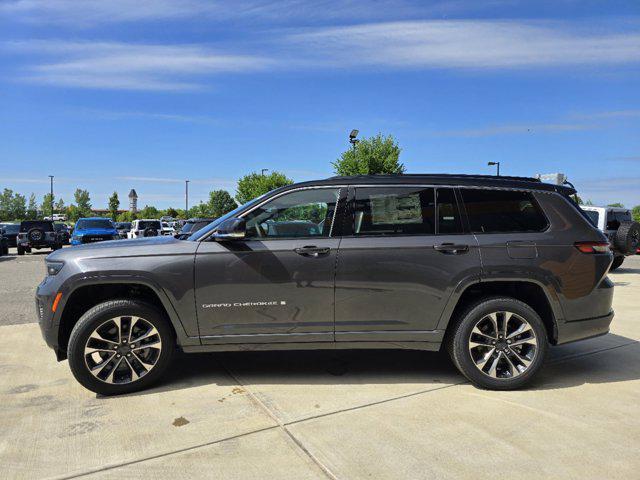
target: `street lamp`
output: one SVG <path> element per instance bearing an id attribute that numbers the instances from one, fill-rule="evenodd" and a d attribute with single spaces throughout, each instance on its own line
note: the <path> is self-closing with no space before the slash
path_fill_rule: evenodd
<path id="1" fill-rule="evenodd" d="M 53 182 L 54 176 L 52 175 L 47 176 L 50 178 L 50 208 L 51 218 L 53 221 L 53 217 L 54 213 L 53 210 L 54 206 L 53 195 Z"/>
<path id="2" fill-rule="evenodd" d="M 357 143 L 360 141 L 356 139 L 356 138 L 360 130 L 354 129 L 350 132 L 349 138 L 349 142 L 353 145 L 353 150 L 355 154 L 355 152 Z"/>
<path id="3" fill-rule="evenodd" d="M 188 185 L 190 181 L 189 180 L 185 180 L 185 216 L 188 216 Z"/>
<path id="4" fill-rule="evenodd" d="M 486 165 L 492 166 L 497 166 L 497 176 L 500 176 L 500 162 L 488 162 L 489 163 Z"/>

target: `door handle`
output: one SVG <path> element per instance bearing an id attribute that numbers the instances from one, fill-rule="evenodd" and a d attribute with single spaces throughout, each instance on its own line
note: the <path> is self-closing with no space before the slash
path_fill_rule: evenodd
<path id="1" fill-rule="evenodd" d="M 294 248 L 294 252 L 302 256 L 311 257 L 317 257 L 328 254 L 330 252 L 330 248 L 328 247 L 304 246 L 305 247 Z"/>
<path id="2" fill-rule="evenodd" d="M 443 243 L 441 244 L 437 244 L 433 246 L 434 249 L 444 254 L 453 254 L 455 255 L 469 252 L 469 245 L 463 244 Z"/>

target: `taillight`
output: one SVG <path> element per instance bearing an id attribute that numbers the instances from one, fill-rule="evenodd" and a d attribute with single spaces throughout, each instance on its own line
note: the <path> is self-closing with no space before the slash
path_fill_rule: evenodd
<path id="1" fill-rule="evenodd" d="M 580 252 L 587 254 L 591 254 L 606 253 L 610 252 L 610 246 L 608 242 L 575 242 L 574 245 Z"/>

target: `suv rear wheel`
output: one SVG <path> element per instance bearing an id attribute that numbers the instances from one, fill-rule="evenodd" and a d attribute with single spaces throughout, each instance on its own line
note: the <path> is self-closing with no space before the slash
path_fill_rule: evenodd
<path id="1" fill-rule="evenodd" d="M 68 359 L 71 370 L 76 379 L 89 390 L 104 395 L 112 395 L 132 392 L 146 388 L 158 379 L 168 367 L 175 345 L 173 332 L 164 315 L 151 305 L 138 301 L 125 299 L 107 301 L 92 308 L 81 317 L 71 332 L 68 348 Z"/>
<path id="2" fill-rule="evenodd" d="M 624 256 L 615 256 L 614 259 L 610 268 L 610 271 L 613 271 L 620 267 L 623 263 L 625 258 Z"/>
<path id="3" fill-rule="evenodd" d="M 495 390 L 509 390 L 521 387 L 531 380 L 542 366 L 548 349 L 548 341 L 545 327 L 539 315 L 528 305 L 516 299 L 495 297 L 482 300 L 468 308 L 458 319 L 448 337 L 447 346 L 453 362 L 463 375 L 478 387 Z"/>

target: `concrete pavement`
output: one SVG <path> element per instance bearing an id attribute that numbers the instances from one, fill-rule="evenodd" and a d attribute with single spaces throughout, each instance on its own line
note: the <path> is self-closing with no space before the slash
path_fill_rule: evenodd
<path id="1" fill-rule="evenodd" d="M 492 392 L 477 390 L 465 382 L 443 354 L 394 351 L 306 352 L 267 352 L 179 355 L 162 385 L 148 391 L 114 398 L 99 398 L 76 383 L 65 362 L 56 363 L 51 351 L 45 347 L 35 323 L 0 326 L 0 476 L 8 478 L 181 478 L 475 478 L 637 478 L 640 468 L 640 328 L 640 256 L 610 277 L 616 282 L 615 307 L 617 313 L 611 335 L 552 349 L 548 364 L 531 388 L 515 392 Z"/>

